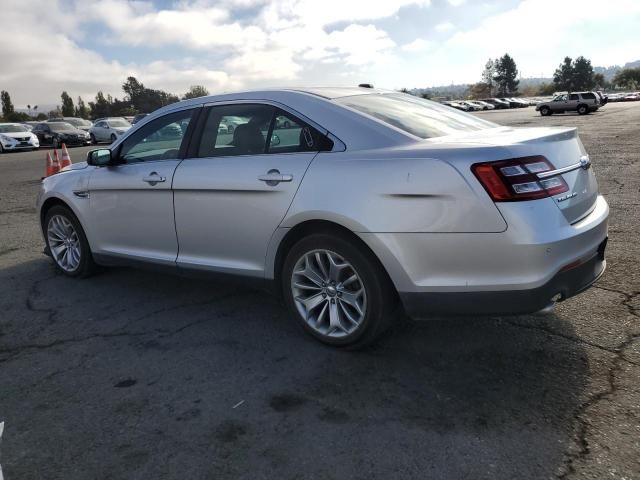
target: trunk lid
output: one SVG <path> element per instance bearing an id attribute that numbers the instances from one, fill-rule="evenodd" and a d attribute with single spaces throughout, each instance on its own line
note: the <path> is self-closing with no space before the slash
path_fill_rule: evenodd
<path id="1" fill-rule="evenodd" d="M 503 147 L 509 154 L 510 158 L 516 158 L 537 155 L 545 156 L 556 169 L 580 165 L 582 160 L 583 166 L 561 174 L 570 190 L 551 197 L 569 223 L 575 223 L 590 213 L 595 205 L 598 194 L 598 185 L 586 151 L 577 133 L 577 129 L 572 127 L 513 128 L 502 127 L 429 139 L 424 142 L 432 145 L 445 144 L 449 146 L 482 146 Z"/>

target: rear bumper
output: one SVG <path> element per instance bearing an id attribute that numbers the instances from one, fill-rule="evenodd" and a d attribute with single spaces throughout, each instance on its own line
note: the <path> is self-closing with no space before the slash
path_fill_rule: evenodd
<path id="1" fill-rule="evenodd" d="M 432 314 L 483 315 L 501 315 L 533 313 L 541 310 L 555 301 L 561 301 L 583 292 L 602 276 L 606 267 L 604 252 L 605 240 L 591 259 L 569 270 L 559 272 L 548 282 L 536 288 L 525 290 L 501 291 L 447 292 L 411 292 L 399 293 L 408 316 L 417 318 Z"/>

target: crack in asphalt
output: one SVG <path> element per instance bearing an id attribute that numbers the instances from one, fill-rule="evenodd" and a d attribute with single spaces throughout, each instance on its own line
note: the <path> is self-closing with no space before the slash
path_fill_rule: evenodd
<path id="1" fill-rule="evenodd" d="M 210 318 L 199 319 L 172 330 L 160 329 L 144 330 L 135 332 L 128 331 L 128 327 L 132 324 L 155 315 L 191 307 L 209 305 L 237 297 L 241 293 L 236 292 L 224 295 L 205 301 L 178 304 L 148 312 L 128 322 L 123 326 L 112 332 L 96 333 L 80 337 L 74 337 L 63 339 L 57 339 L 47 343 L 24 344 L 6 348 L 0 349 L 0 355 L 9 355 L 0 359 L 0 363 L 7 362 L 16 358 L 22 354 L 31 351 L 39 351 L 63 345 L 78 343 L 100 338 L 137 337 L 149 335 L 158 335 L 163 338 L 178 334 L 191 327 L 210 320 Z M 39 294 L 39 284 L 54 277 L 54 276 L 34 281 L 27 297 L 26 306 L 30 312 L 47 313 L 47 321 L 51 323 L 58 313 L 58 308 L 36 308 L 33 304 L 32 296 Z"/>
<path id="2" fill-rule="evenodd" d="M 640 333 L 632 334 L 628 332 L 626 338 L 614 348 L 615 354 L 612 365 L 607 374 L 607 388 L 593 395 L 577 407 L 574 417 L 578 423 L 578 429 L 575 438 L 576 443 L 579 449 L 577 452 L 570 452 L 566 454 L 566 459 L 564 463 L 565 471 L 556 477 L 560 479 L 565 479 L 576 473 L 574 464 L 578 460 L 584 458 L 590 454 L 590 447 L 587 439 L 590 425 L 587 419 L 583 417 L 590 408 L 602 401 L 617 393 L 616 377 L 622 367 L 622 362 L 637 364 L 624 358 L 624 353 L 625 349 L 632 345 L 636 340 L 640 339 Z M 631 303 L 640 292 L 627 293 L 621 290 L 602 286 L 594 286 L 594 288 L 618 294 L 626 298 L 620 303 L 627 308 L 630 314 L 636 317 L 640 317 L 637 310 Z"/>
<path id="3" fill-rule="evenodd" d="M 13 248 L 8 248 L 0 250 L 0 256 L 2 256 L 19 250 L 19 248 L 15 247 L 11 247 Z"/>

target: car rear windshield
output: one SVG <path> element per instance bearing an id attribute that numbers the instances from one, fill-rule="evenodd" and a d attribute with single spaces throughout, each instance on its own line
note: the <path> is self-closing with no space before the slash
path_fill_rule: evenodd
<path id="1" fill-rule="evenodd" d="M 110 127 L 129 127 L 130 125 L 126 120 L 122 119 L 117 119 L 113 120 L 110 120 L 107 122 Z"/>
<path id="2" fill-rule="evenodd" d="M 64 122 L 51 122 L 49 125 L 51 130 L 55 132 L 62 131 L 73 131 L 77 129 L 72 125 L 68 123 Z"/>
<path id="3" fill-rule="evenodd" d="M 0 125 L 0 133 L 6 133 L 23 132 L 27 132 L 28 130 L 27 128 L 22 126 L 16 125 Z"/>
<path id="4" fill-rule="evenodd" d="M 482 120 L 476 117 L 430 101 L 406 94 L 364 94 L 360 95 L 337 98 L 336 102 L 372 116 L 404 131 L 424 139 L 464 132 L 495 128 L 496 124 Z"/>

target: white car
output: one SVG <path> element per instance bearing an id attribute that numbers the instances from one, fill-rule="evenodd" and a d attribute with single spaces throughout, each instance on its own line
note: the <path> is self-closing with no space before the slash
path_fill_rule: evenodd
<path id="1" fill-rule="evenodd" d="M 89 130 L 91 141 L 95 144 L 99 142 L 108 142 L 112 143 L 119 137 L 131 128 L 132 125 L 123 118 L 116 117 L 114 118 L 104 118 L 97 121 Z"/>
<path id="2" fill-rule="evenodd" d="M 475 101 L 470 101 L 466 102 L 477 106 L 478 106 L 480 110 L 493 110 L 495 109 L 495 105 L 490 104 L 490 103 L 478 100 L 473 100 Z"/>
<path id="3" fill-rule="evenodd" d="M 40 146 L 37 136 L 30 132 L 26 126 L 18 123 L 0 123 L 0 154 L 7 151 L 24 150 L 34 150 L 39 148 Z"/>

